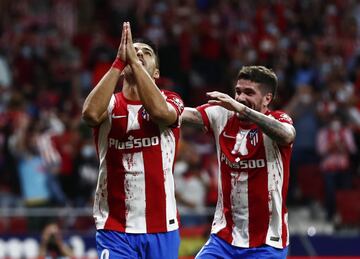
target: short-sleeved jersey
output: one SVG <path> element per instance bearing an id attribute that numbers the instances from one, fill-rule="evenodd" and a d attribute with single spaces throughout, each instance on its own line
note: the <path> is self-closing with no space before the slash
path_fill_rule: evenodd
<path id="1" fill-rule="evenodd" d="M 178 229 L 177 212 L 174 191 L 173 171 L 174 163 L 179 136 L 179 119 L 172 126 L 160 126 L 152 121 L 149 115 L 140 102 L 127 100 L 121 92 L 113 95 L 108 107 L 108 117 L 101 125 L 94 130 L 95 141 L 100 162 L 98 181 L 95 196 L 93 212 L 97 229 L 106 229 L 129 233 L 153 233 L 166 232 Z M 182 99 L 176 94 L 168 91 L 162 91 L 163 96 L 175 109 L 179 118 L 184 108 Z"/>
<path id="2" fill-rule="evenodd" d="M 204 105 L 197 108 L 201 114 L 205 125 L 214 135 L 216 142 L 219 170 L 218 200 L 211 232 L 216 234 L 232 245 L 245 248 L 256 247 L 266 244 L 276 248 L 285 248 L 289 242 L 288 223 L 286 202 L 289 174 L 289 168 L 292 145 L 280 146 L 269 137 L 255 124 L 247 124 L 238 119 L 234 113 L 220 106 Z M 291 118 L 286 114 L 280 111 L 268 111 L 265 115 L 270 116 L 283 123 L 293 124 Z M 239 152 L 235 154 L 231 153 L 237 140 Z"/>

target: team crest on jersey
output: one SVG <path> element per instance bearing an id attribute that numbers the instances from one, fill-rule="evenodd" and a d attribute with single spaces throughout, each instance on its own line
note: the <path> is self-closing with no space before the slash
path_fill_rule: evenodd
<path id="1" fill-rule="evenodd" d="M 147 111 L 143 108 L 142 107 L 141 115 L 144 120 L 149 121 L 150 120 L 150 116 Z"/>
<path id="2" fill-rule="evenodd" d="M 292 119 L 288 116 L 290 115 L 288 115 L 284 113 L 280 115 L 280 117 L 281 119 L 286 121 L 290 123 L 292 123 Z"/>
<path id="3" fill-rule="evenodd" d="M 250 143 L 254 146 L 256 146 L 259 140 L 258 137 L 258 129 L 253 129 L 249 131 L 249 137 Z"/>
<path id="4" fill-rule="evenodd" d="M 176 97 L 172 99 L 174 104 L 177 106 L 180 111 L 184 110 L 184 106 L 182 101 L 178 98 L 177 99 Z"/>

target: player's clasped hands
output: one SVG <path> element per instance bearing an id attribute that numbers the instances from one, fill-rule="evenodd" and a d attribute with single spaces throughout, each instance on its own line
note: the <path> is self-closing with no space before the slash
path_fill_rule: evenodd
<path id="1" fill-rule="evenodd" d="M 123 25 L 121 39 L 120 44 L 118 50 L 117 57 L 121 59 L 124 63 L 131 64 L 139 61 L 136 51 L 133 45 L 133 41 L 132 36 L 130 24 L 129 22 L 124 22 Z"/>

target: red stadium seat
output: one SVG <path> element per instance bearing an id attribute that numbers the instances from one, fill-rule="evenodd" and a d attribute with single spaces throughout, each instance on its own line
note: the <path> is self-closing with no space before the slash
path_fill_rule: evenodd
<path id="1" fill-rule="evenodd" d="M 9 232 L 13 234 L 22 234 L 27 233 L 28 230 L 27 225 L 27 219 L 24 217 L 13 217 L 10 219 L 8 231 Z"/>
<path id="2" fill-rule="evenodd" d="M 354 189 L 360 189 L 360 176 L 354 176 L 352 184 Z"/>
<path id="3" fill-rule="evenodd" d="M 92 217 L 77 217 L 74 224 L 74 229 L 78 231 L 86 231 L 90 230 L 94 228 L 94 221 Z"/>
<path id="4" fill-rule="evenodd" d="M 180 233 L 181 237 L 188 237 L 201 236 L 208 235 L 209 230 L 211 229 L 211 225 L 207 224 L 203 224 L 203 225 L 187 227 L 181 227 L 180 229 Z"/>
<path id="5" fill-rule="evenodd" d="M 314 199 L 318 201 L 323 202 L 324 198 L 324 182 L 322 174 L 318 165 L 314 164 L 315 165 L 307 165 L 301 166 L 298 170 L 298 174 L 297 178 L 299 189 L 300 187 L 302 197 L 306 199 Z"/>
<path id="6" fill-rule="evenodd" d="M 6 232 L 7 230 L 7 221 L 6 217 L 4 220 L 4 218 L 0 218 L 0 236 Z"/>
<path id="7" fill-rule="evenodd" d="M 340 214 L 341 222 L 344 225 L 351 225 L 349 226 L 355 225 L 359 226 L 360 224 L 360 190 L 341 190 L 336 192 L 336 204 L 338 213 Z"/>

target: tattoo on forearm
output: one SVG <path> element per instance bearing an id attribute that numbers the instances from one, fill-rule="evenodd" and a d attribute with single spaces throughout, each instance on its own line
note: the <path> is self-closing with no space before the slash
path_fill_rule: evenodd
<path id="1" fill-rule="evenodd" d="M 261 113 L 248 108 L 246 108 L 244 112 L 245 116 L 251 121 L 258 125 L 263 131 L 268 136 L 275 141 L 279 143 L 288 143 L 292 141 L 294 133 L 288 128 L 280 122 Z"/>
<path id="2" fill-rule="evenodd" d="M 200 112 L 194 109 L 195 110 L 186 109 L 184 112 L 184 114 L 182 120 L 184 124 L 188 124 L 189 125 L 201 127 L 204 126 L 202 118 Z"/>

